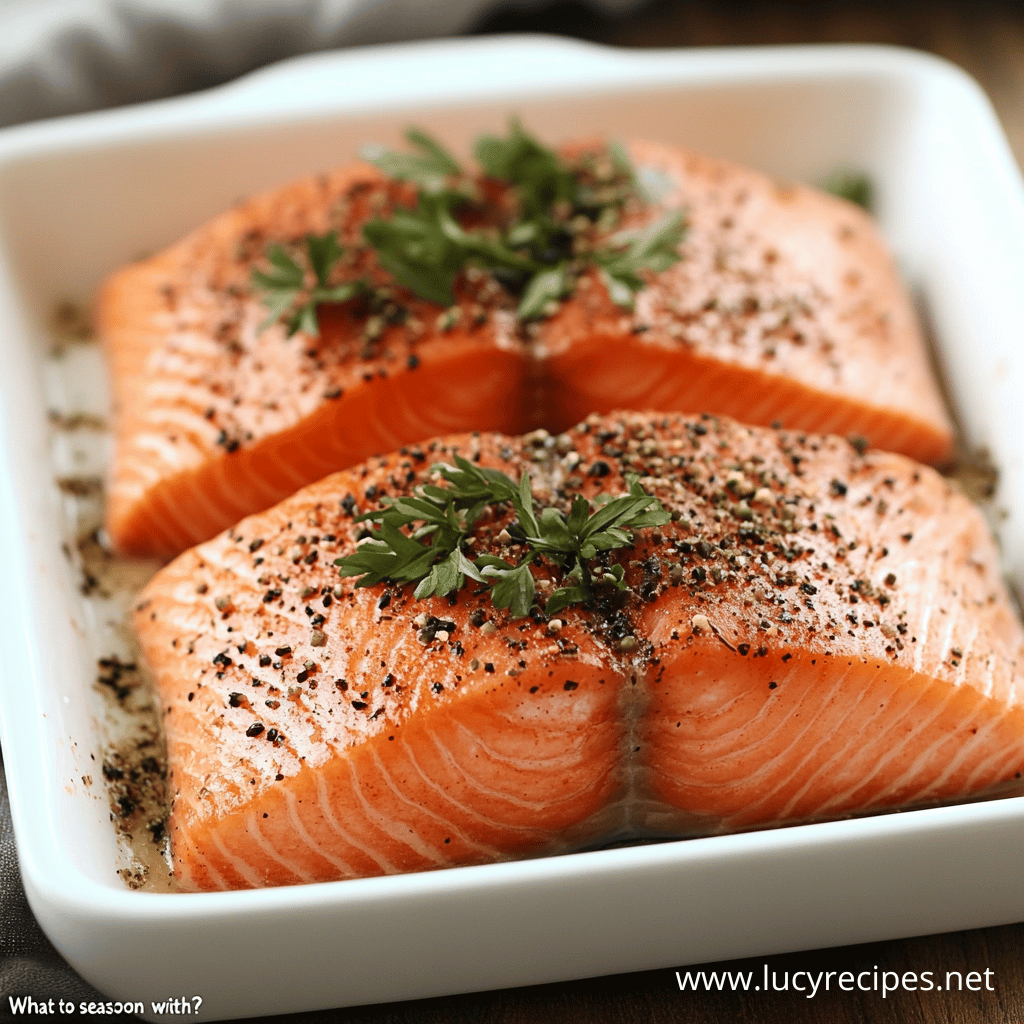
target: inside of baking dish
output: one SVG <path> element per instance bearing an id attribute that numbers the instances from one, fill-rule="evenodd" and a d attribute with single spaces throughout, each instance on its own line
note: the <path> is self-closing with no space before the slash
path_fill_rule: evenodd
<path id="1" fill-rule="evenodd" d="M 56 800 L 55 827 L 83 872 L 99 884 L 121 887 L 118 871 L 133 871 L 130 851 L 115 835 L 103 777 L 105 755 L 120 720 L 109 694 L 118 681 L 97 684 L 97 662 L 125 643 L 116 607 L 83 577 L 82 531 L 95 511 L 90 480 L 102 474 L 106 440 L 96 425 L 65 431 L 67 417 L 106 417 L 106 387 L 96 347 L 80 338 L 78 317 L 105 276 L 119 265 L 157 250 L 245 195 L 348 160 L 367 142 L 396 144 L 408 123 L 420 124 L 462 154 L 481 130 L 496 129 L 513 113 L 550 142 L 592 136 L 652 138 L 751 165 L 780 178 L 819 182 L 838 171 L 865 172 L 874 184 L 876 213 L 910 280 L 930 306 L 943 278 L 962 269 L 936 252 L 951 226 L 934 222 L 956 173 L 955 160 L 938 184 L 934 170 L 943 157 L 943 134 L 928 129 L 931 112 L 909 80 L 867 74 L 829 79 L 794 78 L 766 83 L 664 87 L 474 104 L 297 120 L 226 130 L 187 130 L 56 148 L 48 154 L 10 163 L 0 171 L 0 244 L 14 282 L 17 332 L 25 346 L 23 389 L 28 411 L 21 448 L 27 454 L 13 464 L 17 494 L 46 494 L 45 507 L 21 505 L 24 550 L 35 575 L 28 601 L 47 625 L 36 633 L 41 690 L 33 696 L 44 719 L 49 763 L 38 766 Z M 959 230 L 984 238 L 986 224 L 968 209 L 954 213 Z M 937 319 L 940 346 L 958 328 L 949 315 Z M 962 414 L 965 395 L 951 379 L 954 405 Z"/>

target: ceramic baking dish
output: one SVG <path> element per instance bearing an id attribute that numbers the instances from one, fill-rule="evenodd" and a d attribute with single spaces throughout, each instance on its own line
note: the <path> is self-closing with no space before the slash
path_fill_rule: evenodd
<path id="1" fill-rule="evenodd" d="M 123 262 L 164 245 L 242 196 L 348 159 L 368 140 L 391 144 L 413 120 L 463 152 L 478 130 L 498 128 L 511 111 L 549 140 L 592 135 L 648 137 L 748 163 L 779 177 L 818 181 L 840 169 L 864 170 L 876 184 L 878 216 L 933 328 L 941 368 L 969 444 L 988 448 L 1001 471 L 997 525 L 1010 577 L 1024 582 L 1020 297 L 1024 275 L 1024 192 L 1013 160 L 981 90 L 952 66 L 913 52 L 871 47 L 622 52 L 548 38 L 508 37 L 355 50 L 295 60 L 202 95 L 12 129 L 0 134 L 0 389 L 0 619 L 2 742 L 23 878 L 32 907 L 52 941 L 83 976 L 112 998 L 145 1002 L 198 995 L 201 1020 L 268 1014 L 502 987 L 1024 920 L 1023 798 L 498 865 L 269 890 L 191 895 L 130 891 L 115 873 L 123 861 L 103 794 L 82 779 L 99 773 L 102 713 L 94 687 L 96 634 L 113 628 L 80 593 L 75 570 L 62 552 L 67 530 L 46 410 L 50 311 L 62 300 L 87 302 L 104 275 Z M 69 400 L 103 409 L 104 388 L 82 376 Z"/>

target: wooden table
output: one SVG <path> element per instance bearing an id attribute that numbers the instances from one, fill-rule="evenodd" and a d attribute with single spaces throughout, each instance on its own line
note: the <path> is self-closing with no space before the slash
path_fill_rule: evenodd
<path id="1" fill-rule="evenodd" d="M 671 969 L 591 980 L 319 1014 L 294 1015 L 279 1020 L 305 1024 L 336 1019 L 344 1024 L 556 1024 L 575 1022 L 610 1024 L 809 1022 L 880 1024 L 891 1021 L 927 1024 L 1021 1024 L 1024 1020 L 1024 924 L 982 930 L 693 967 L 688 970 L 754 971 L 756 985 L 766 963 L 781 987 L 786 972 L 861 971 L 927 972 L 944 981 L 946 972 L 979 973 L 981 992 L 898 992 L 883 998 L 880 991 L 820 992 L 812 998 L 798 992 L 681 992 Z M 1019 161 L 1024 161 L 1024 4 L 921 2 L 902 3 L 802 2 L 728 3 L 705 0 L 663 0 L 621 20 L 607 18 L 578 3 L 561 3 L 532 15 L 499 14 L 480 27 L 481 32 L 536 31 L 568 35 L 614 45 L 648 47 L 784 44 L 814 42 L 873 42 L 922 48 L 954 61 L 976 77 L 991 97 Z"/>
<path id="2" fill-rule="evenodd" d="M 795 972 L 872 972 L 932 972 L 937 979 L 949 972 L 979 972 L 982 991 L 955 993 L 890 993 L 884 1000 L 880 991 L 820 992 L 814 997 L 792 991 L 750 993 L 680 991 L 674 970 L 650 971 L 598 979 L 317 1014 L 290 1015 L 273 1019 L 284 1024 L 325 1024 L 329 1020 L 344 1024 L 666 1024 L 801 1024 L 808 1022 L 838 1024 L 1019 1024 L 1024 1018 L 1024 925 L 683 968 L 690 971 L 753 971 L 755 985 L 763 976 L 764 965 L 781 989 L 787 970 L 791 979 Z M 984 991 L 986 969 L 992 972 L 987 979 L 993 991 Z M 864 986 L 872 985 L 872 977 L 863 977 Z"/>
<path id="3" fill-rule="evenodd" d="M 633 47 L 672 47 L 864 42 L 910 47 L 931 52 L 960 65 L 981 83 L 997 110 L 1019 162 L 1024 163 L 1024 3 L 977 0 L 797 0 L 656 0 L 626 18 L 613 19 L 596 14 L 580 2 L 562 1 L 531 15 L 505 14 L 493 17 L 479 27 L 481 32 L 544 32 L 576 37 L 610 45 Z"/>

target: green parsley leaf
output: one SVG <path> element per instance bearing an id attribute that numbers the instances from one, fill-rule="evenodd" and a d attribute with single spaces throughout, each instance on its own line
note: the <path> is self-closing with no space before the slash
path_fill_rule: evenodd
<path id="1" fill-rule="evenodd" d="M 303 286 L 304 276 L 303 270 L 287 253 L 282 246 L 275 244 L 270 247 L 267 252 L 267 258 L 272 267 L 272 272 L 268 274 L 255 269 L 252 274 L 253 281 L 261 288 L 279 290 L 297 290 Z"/>
<path id="2" fill-rule="evenodd" d="M 595 264 L 614 303 L 629 309 L 643 283 L 642 271 L 662 272 L 679 260 L 678 247 L 685 230 L 680 214 L 671 214 L 642 231 L 620 232 L 592 247 L 592 241 L 579 244 L 572 232 L 587 231 L 587 224 L 614 225 L 623 202 L 631 195 L 644 196 L 645 190 L 622 145 L 612 142 L 604 156 L 589 154 L 572 166 L 512 119 L 506 136 L 485 135 L 476 140 L 475 155 L 486 176 L 507 183 L 517 198 L 517 211 L 510 221 L 469 229 L 458 220 L 464 210 L 480 214 L 479 193 L 453 155 L 424 131 L 410 127 L 405 136 L 413 151 L 400 153 L 378 148 L 366 154 L 385 174 L 417 185 L 417 205 L 365 223 L 362 232 L 384 270 L 416 295 L 445 308 L 453 306 L 456 275 L 471 265 L 491 273 L 519 298 L 518 315 L 521 320 L 543 319 L 571 292 L 582 269 Z M 371 288 L 363 280 L 330 287 L 330 275 L 343 253 L 335 232 L 306 238 L 309 266 L 316 284 L 306 288 L 308 272 L 278 244 L 266 252 L 271 271 L 253 271 L 253 286 L 263 291 L 270 317 L 264 326 L 283 319 L 290 336 L 300 330 L 314 336 L 318 334 L 317 306 L 323 302 L 341 302 Z"/>
<path id="3" fill-rule="evenodd" d="M 467 576 L 480 582 L 485 582 L 473 563 L 459 550 L 455 548 L 446 557 L 432 566 L 427 576 L 419 583 L 414 592 L 416 599 L 422 599 L 433 595 L 444 596 L 461 588 Z"/>
<path id="4" fill-rule="evenodd" d="M 549 303 L 556 302 L 567 294 L 569 290 L 567 279 L 567 264 L 562 263 L 550 269 L 538 271 L 530 280 L 519 303 L 518 316 L 524 320 L 538 318 L 546 315 Z"/>
<path id="5" fill-rule="evenodd" d="M 365 159 L 376 166 L 388 177 L 412 182 L 429 193 L 438 193 L 447 187 L 448 179 L 460 177 L 465 173 L 456 159 L 438 142 L 421 129 L 410 127 L 405 134 L 405 139 L 418 151 L 411 153 L 396 152 L 382 147 L 365 147 L 362 154 Z"/>
<path id="6" fill-rule="evenodd" d="M 686 225 L 681 214 L 674 211 L 640 231 L 621 232 L 609 239 L 601 251 L 595 254 L 595 261 L 601 269 L 602 277 L 612 299 L 618 305 L 631 308 L 636 292 L 642 287 L 641 270 L 661 272 L 670 268 L 681 258 L 678 249 L 686 234 Z"/>
<path id="7" fill-rule="evenodd" d="M 571 604 L 592 601 L 595 585 L 587 562 L 599 553 L 631 544 L 633 529 L 667 523 L 670 517 L 658 500 L 642 490 L 637 477 L 627 477 L 628 495 L 599 497 L 596 511 L 583 496 L 574 497 L 568 517 L 552 506 L 537 509 L 528 472 L 524 472 L 517 484 L 498 470 L 479 467 L 457 455 L 454 466 L 439 462 L 432 467 L 448 485 L 424 484 L 413 495 L 382 499 L 383 508 L 358 515 L 355 520 L 378 524 L 371 538 L 363 540 L 355 553 L 336 560 L 341 576 L 360 576 L 357 588 L 385 581 L 416 584 L 414 597 L 444 596 L 461 588 L 467 578 L 491 585 L 494 607 L 507 608 L 514 619 L 528 615 L 537 597 L 531 565 L 542 557 L 564 572 L 569 585 L 556 589 L 546 605 L 548 615 Z M 519 563 L 512 564 L 493 554 L 470 555 L 464 549 L 483 510 L 492 505 L 511 504 L 518 518 L 508 529 L 528 549 Z M 625 589 L 623 567 L 616 565 L 601 571 L 600 584 Z"/>
<path id="8" fill-rule="evenodd" d="M 455 276 L 464 263 L 464 253 L 446 235 L 441 222 L 448 210 L 443 196 L 420 192 L 418 206 L 412 210 L 398 209 L 389 220 L 375 219 L 363 227 L 364 238 L 376 249 L 379 262 L 399 283 L 421 297 L 443 306 L 450 306 L 454 301 L 452 287 Z"/>
<path id="9" fill-rule="evenodd" d="M 535 584 L 533 575 L 530 570 L 528 561 L 524 561 L 517 566 L 506 570 L 495 569 L 491 567 L 485 568 L 485 575 L 493 575 L 497 578 L 492 591 L 492 603 L 499 609 L 508 608 L 511 618 L 521 618 L 528 615 L 533 605 L 535 596 Z"/>
<path id="10" fill-rule="evenodd" d="M 467 231 L 459 225 L 453 214 L 453 208 L 463 202 L 462 197 L 450 192 L 429 193 L 421 192 L 414 210 L 397 209 L 389 220 L 377 219 L 364 225 L 364 236 L 377 252 L 379 263 L 400 283 L 421 297 L 443 306 L 454 304 L 453 285 L 457 273 L 470 263 L 492 268 L 528 271 L 535 269 L 535 263 L 519 256 L 502 243 L 478 231 Z"/>
<path id="11" fill-rule="evenodd" d="M 306 287 L 307 272 L 280 244 L 271 245 L 265 255 L 271 267 L 270 273 L 255 268 L 251 274 L 251 282 L 254 289 L 264 292 L 263 303 L 270 312 L 270 316 L 260 327 L 261 331 L 281 320 L 286 324 L 288 338 L 301 331 L 313 337 L 319 336 L 318 305 L 325 302 L 344 302 L 368 290 L 368 286 L 358 279 L 333 286 L 329 284 L 331 272 L 343 254 L 336 233 L 332 231 L 322 236 L 309 235 L 305 238 L 308 261 L 316 284 L 311 288 Z"/>
<path id="12" fill-rule="evenodd" d="M 545 615 L 553 616 L 573 604 L 584 603 L 590 598 L 583 586 L 561 587 L 553 591 L 545 606 Z"/>
<path id="13" fill-rule="evenodd" d="M 310 262 L 317 280 L 318 289 L 327 289 L 329 285 L 329 276 L 331 271 L 343 254 L 336 232 L 331 231 L 320 237 L 311 235 L 306 239 Z"/>
<path id="14" fill-rule="evenodd" d="M 636 171 L 624 146 L 618 139 L 613 139 L 607 146 L 608 155 L 613 165 L 620 175 L 632 184 L 636 184 Z"/>
<path id="15" fill-rule="evenodd" d="M 824 190 L 838 197 L 858 205 L 869 213 L 873 211 L 874 199 L 874 186 L 872 180 L 867 174 L 859 172 L 839 172 L 829 177 L 821 186 Z"/>
<path id="16" fill-rule="evenodd" d="M 543 215 L 557 202 L 573 203 L 578 189 L 578 181 L 571 168 L 562 161 L 554 151 L 546 147 L 526 131 L 518 120 L 514 118 L 509 121 L 508 135 L 504 138 L 488 135 L 478 138 L 474 150 L 476 159 L 489 177 L 512 184 L 524 205 L 527 220 Z"/>

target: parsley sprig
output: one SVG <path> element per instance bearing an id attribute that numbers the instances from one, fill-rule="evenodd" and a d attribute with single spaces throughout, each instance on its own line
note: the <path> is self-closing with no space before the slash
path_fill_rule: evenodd
<path id="1" fill-rule="evenodd" d="M 416 584 L 414 597 L 444 596 L 460 589 L 468 578 L 492 587 L 492 601 L 496 608 L 507 608 L 513 618 L 526 617 L 535 603 L 535 584 L 530 565 L 543 558 L 563 571 L 565 585 L 555 589 L 546 603 L 545 614 L 552 615 L 572 604 L 592 602 L 598 585 L 625 590 L 621 564 L 601 569 L 596 580 L 590 563 L 599 553 L 630 545 L 633 530 L 666 524 L 671 518 L 658 500 L 644 491 L 636 477 L 627 477 L 628 495 L 600 495 L 595 500 L 596 510 L 585 497 L 575 496 L 567 516 L 553 506 L 538 508 L 532 493 L 529 474 L 524 471 L 518 484 L 501 471 L 477 466 L 457 455 L 454 466 L 440 462 L 432 467 L 446 483 L 421 485 L 411 496 L 383 498 L 384 508 L 359 515 L 355 521 L 368 521 L 377 525 L 371 536 L 361 541 L 357 552 L 336 560 L 342 577 L 360 576 L 357 587 L 371 586 L 385 581 Z M 478 521 L 489 506 L 510 504 L 518 518 L 507 527 L 510 537 L 526 550 L 515 565 L 494 554 L 473 555 L 471 542 Z"/>
<path id="2" fill-rule="evenodd" d="M 263 301 L 270 311 L 270 316 L 260 328 L 262 330 L 281 319 L 285 322 L 288 338 L 301 330 L 315 338 L 320 334 L 316 307 L 323 302 L 343 302 L 368 289 L 362 280 L 353 280 L 334 285 L 330 283 L 331 272 L 343 254 L 336 232 L 331 231 L 322 236 L 308 235 L 305 240 L 306 252 L 312 275 L 280 245 L 275 244 L 268 249 L 267 258 L 271 265 L 270 273 L 255 269 L 251 274 L 252 285 L 266 293 Z M 309 284 L 310 275 L 315 283 Z"/>
<path id="3" fill-rule="evenodd" d="M 482 264 L 494 269 L 529 272 L 534 264 L 519 256 L 498 240 L 489 238 L 481 232 L 470 232 L 460 226 L 454 216 L 452 193 L 420 192 L 416 209 L 397 209 L 389 220 L 377 219 L 364 225 L 364 236 L 377 252 L 378 261 L 397 281 L 421 297 L 447 307 L 454 303 L 453 286 L 456 275 L 467 264 Z"/>
<path id="4" fill-rule="evenodd" d="M 464 172 L 457 159 L 428 134 L 415 127 L 410 127 L 404 135 L 414 151 L 410 153 L 397 152 L 378 146 L 366 147 L 363 152 L 364 158 L 378 167 L 384 174 L 393 179 L 410 181 L 428 193 L 439 193 L 451 187 L 451 179 L 463 177 Z"/>
<path id="5" fill-rule="evenodd" d="M 875 192 L 872 180 L 868 175 L 858 172 L 848 171 L 835 173 L 827 178 L 822 184 L 823 190 L 857 205 L 869 213 L 873 212 Z"/>
<path id="6" fill-rule="evenodd" d="M 598 266 L 614 303 L 631 309 L 644 270 L 663 271 L 679 260 L 678 247 L 686 232 L 680 213 L 670 213 L 644 231 L 614 235 L 591 249 L 580 245 L 573 228 L 596 222 L 604 213 L 615 213 L 629 197 L 641 194 L 636 175 L 622 146 L 609 146 L 606 171 L 599 177 L 566 162 L 554 151 L 540 143 L 513 118 L 506 136 L 481 135 L 473 152 L 486 177 L 510 184 L 519 205 L 518 214 L 506 225 L 490 230 L 461 228 L 456 215 L 468 203 L 466 191 L 452 184 L 468 179 L 453 155 L 419 129 L 410 129 L 406 138 L 420 152 L 404 155 L 381 149 L 367 155 L 383 172 L 419 184 L 419 202 L 414 212 L 368 223 L 363 231 L 385 269 L 421 297 L 446 305 L 454 303 L 453 284 L 458 271 L 469 265 L 489 271 L 520 296 L 517 314 L 522 321 L 544 317 L 571 291 L 579 274 L 588 264 Z"/>
<path id="7" fill-rule="evenodd" d="M 685 227 L 681 214 L 673 213 L 640 231 L 620 232 L 609 239 L 605 247 L 594 255 L 594 260 L 600 269 L 602 278 L 613 301 L 622 306 L 631 306 L 635 294 L 642 286 L 641 271 L 647 268 L 657 273 L 666 270 L 679 261 L 678 248 L 685 234 Z"/>
<path id="8" fill-rule="evenodd" d="M 378 147 L 363 152 L 387 176 L 416 185 L 417 206 L 395 210 L 389 217 L 366 222 L 362 232 L 384 270 L 419 297 L 449 308 L 455 302 L 454 283 L 460 271 L 472 266 L 490 273 L 518 298 L 517 316 L 524 321 L 552 315 L 587 267 L 597 267 L 614 303 L 631 309 L 645 271 L 662 272 L 677 262 L 686 224 L 679 212 L 671 212 L 641 231 L 610 233 L 629 198 L 647 198 L 624 149 L 613 142 L 601 160 L 591 154 L 572 165 L 536 139 L 513 119 L 505 136 L 481 135 L 473 153 L 485 177 L 510 186 L 516 212 L 501 223 L 485 227 L 464 227 L 467 213 L 479 221 L 485 211 L 479 184 L 439 142 L 416 127 L 405 132 L 412 151 L 398 152 Z M 329 277 L 342 252 L 335 233 L 306 239 L 316 285 L 306 288 L 307 272 L 278 245 L 268 251 L 272 272 L 254 271 L 251 279 L 271 311 L 270 323 L 284 316 L 290 335 L 301 329 L 317 336 L 317 304 L 344 301 L 370 286 L 359 280 L 331 287 Z"/>

